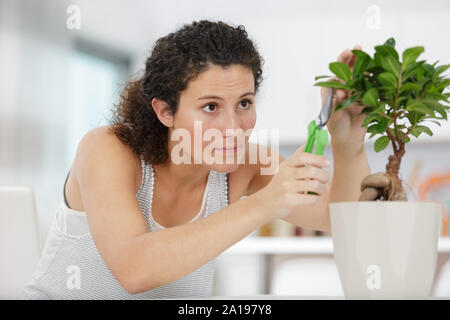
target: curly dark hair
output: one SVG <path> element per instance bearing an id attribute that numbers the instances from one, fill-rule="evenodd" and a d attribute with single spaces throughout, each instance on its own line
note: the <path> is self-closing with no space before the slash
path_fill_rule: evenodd
<path id="1" fill-rule="evenodd" d="M 264 60 L 259 54 L 254 43 L 250 40 L 244 26 L 233 27 L 221 21 L 213 22 L 205 20 L 183 25 L 179 30 L 158 39 L 153 46 L 151 54 L 146 60 L 144 74 L 137 79 L 129 79 L 125 85 L 120 97 L 120 102 L 114 106 L 108 127 L 119 139 L 131 148 L 133 152 L 153 164 L 165 163 L 168 159 L 168 127 L 161 123 L 153 109 L 151 103 L 153 98 L 157 98 L 166 102 L 173 116 L 177 112 L 179 103 L 180 93 L 187 88 L 188 83 L 211 65 L 218 65 L 226 68 L 231 65 L 236 64 L 251 68 L 254 77 L 255 95 L 262 80 L 262 67 Z"/>

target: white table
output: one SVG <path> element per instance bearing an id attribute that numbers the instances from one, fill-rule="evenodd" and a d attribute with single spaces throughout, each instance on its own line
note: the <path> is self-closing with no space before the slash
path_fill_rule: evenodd
<path id="1" fill-rule="evenodd" d="M 333 254 L 333 243 L 331 237 L 266 237 L 253 236 L 245 238 L 223 252 L 223 254 Z M 450 237 L 439 237 L 438 250 L 439 254 L 444 253 L 450 253 Z"/>
<path id="2" fill-rule="evenodd" d="M 271 279 L 270 274 L 271 273 L 270 262 L 273 255 L 284 255 L 288 254 L 309 256 L 313 255 L 326 256 L 333 256 L 333 245 L 332 238 L 328 236 L 316 237 L 306 237 L 302 236 L 298 237 L 270 237 L 250 236 L 245 238 L 223 252 L 224 255 L 249 254 L 262 254 L 265 256 L 266 270 L 269 270 L 265 278 L 265 293 L 269 293 L 269 288 Z M 436 270 L 436 275 L 439 275 L 442 267 L 446 261 L 450 260 L 450 237 L 440 237 L 438 244 L 438 256 Z M 433 290 L 437 282 L 436 276 L 431 290 Z"/>

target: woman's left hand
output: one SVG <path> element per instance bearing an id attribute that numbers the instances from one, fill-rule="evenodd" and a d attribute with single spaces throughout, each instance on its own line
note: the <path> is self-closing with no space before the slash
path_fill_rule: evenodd
<path id="1" fill-rule="evenodd" d="M 366 135 L 367 128 L 361 126 L 366 115 L 360 113 L 363 107 L 357 103 L 353 103 L 349 106 L 336 112 L 334 110 L 338 104 L 350 97 L 351 92 L 349 90 L 335 89 L 335 92 L 333 100 L 333 111 L 327 125 L 329 131 L 331 136 L 331 141 L 333 149 L 339 149 L 343 152 L 350 153 L 359 151 L 363 148 L 365 133 Z M 347 49 L 340 54 L 337 61 L 348 64 L 352 70 L 357 57 L 353 54 L 351 50 Z M 322 102 L 323 102 L 326 88 L 321 89 Z M 361 50 L 361 46 L 357 45 L 353 49 Z"/>

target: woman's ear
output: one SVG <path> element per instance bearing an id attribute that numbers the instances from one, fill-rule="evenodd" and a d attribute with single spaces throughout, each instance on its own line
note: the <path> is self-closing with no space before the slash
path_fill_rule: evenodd
<path id="1" fill-rule="evenodd" d="M 155 98 L 153 98 L 152 101 L 152 106 L 158 118 L 164 125 L 168 127 L 172 127 L 173 125 L 173 116 L 171 111 L 168 105 L 165 101 Z"/>

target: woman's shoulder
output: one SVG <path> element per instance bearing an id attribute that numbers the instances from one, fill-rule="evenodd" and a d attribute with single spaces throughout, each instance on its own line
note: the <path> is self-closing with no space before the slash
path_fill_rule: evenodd
<path id="1" fill-rule="evenodd" d="M 137 188 L 138 189 L 140 185 L 141 173 L 141 162 L 140 157 L 133 152 L 130 147 L 120 140 L 108 126 L 101 126 L 89 130 L 82 138 L 79 143 L 72 168 L 73 171 L 80 170 L 80 164 L 86 160 L 93 161 L 92 165 L 98 165 L 98 162 L 105 162 L 114 159 L 114 162 L 119 163 L 124 171 L 128 171 L 133 172 L 135 177 Z"/>
<path id="2" fill-rule="evenodd" d="M 111 150 L 112 153 L 122 161 L 135 163 L 140 162 L 140 157 L 134 153 L 132 149 L 121 140 L 118 137 L 111 129 L 111 126 L 104 126 L 96 127 L 87 132 L 82 138 L 79 145 L 79 149 L 82 151 L 88 152 L 98 148 L 105 150 Z M 82 145 L 85 147 L 84 149 Z"/>

